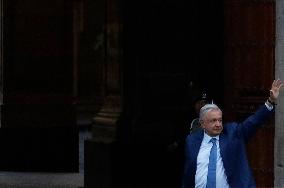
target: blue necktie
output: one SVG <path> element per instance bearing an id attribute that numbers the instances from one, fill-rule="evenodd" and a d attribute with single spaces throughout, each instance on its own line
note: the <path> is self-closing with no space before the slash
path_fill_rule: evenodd
<path id="1" fill-rule="evenodd" d="M 216 188 L 216 171 L 217 155 L 217 151 L 216 138 L 213 138 L 209 141 L 213 143 L 213 145 L 210 152 L 209 161 L 208 170 L 207 181 L 206 188 Z"/>

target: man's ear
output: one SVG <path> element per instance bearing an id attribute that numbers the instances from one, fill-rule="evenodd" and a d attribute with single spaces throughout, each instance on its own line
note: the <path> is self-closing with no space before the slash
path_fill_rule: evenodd
<path id="1" fill-rule="evenodd" d="M 204 120 L 199 119 L 200 126 L 203 128 L 204 128 Z"/>
<path id="2" fill-rule="evenodd" d="M 200 125 L 200 127 L 204 129 L 205 128 L 204 125 L 204 120 L 200 119 L 199 121 Z"/>

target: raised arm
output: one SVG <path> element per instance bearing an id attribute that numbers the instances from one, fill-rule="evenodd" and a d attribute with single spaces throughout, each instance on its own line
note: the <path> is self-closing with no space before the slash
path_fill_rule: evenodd
<path id="1" fill-rule="evenodd" d="M 274 80 L 271 86 L 270 93 L 270 95 L 265 103 L 266 104 L 266 108 L 265 106 L 261 106 L 255 113 L 250 116 L 244 121 L 241 124 L 243 125 L 238 127 L 241 134 L 245 139 L 246 140 L 247 140 L 253 136 L 251 135 L 254 135 L 256 131 L 271 114 L 278 97 L 280 92 L 280 88 L 281 88 L 283 84 L 281 81 L 282 80 L 276 79 L 278 80 Z"/>

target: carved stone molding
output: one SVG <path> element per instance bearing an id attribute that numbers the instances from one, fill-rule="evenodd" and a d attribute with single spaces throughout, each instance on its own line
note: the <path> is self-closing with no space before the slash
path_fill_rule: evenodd
<path id="1" fill-rule="evenodd" d="M 94 116 L 93 121 L 92 132 L 94 140 L 100 142 L 110 142 L 114 141 L 116 136 L 117 122 L 122 112 L 121 97 L 117 95 L 107 96 L 105 102 L 100 111 Z"/>

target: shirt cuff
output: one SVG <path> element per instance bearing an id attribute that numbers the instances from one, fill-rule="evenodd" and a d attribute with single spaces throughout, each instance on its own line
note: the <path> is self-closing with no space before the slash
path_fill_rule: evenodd
<path id="1" fill-rule="evenodd" d="M 274 109 L 274 106 L 268 102 L 265 102 L 265 104 L 266 108 L 270 111 Z"/>

